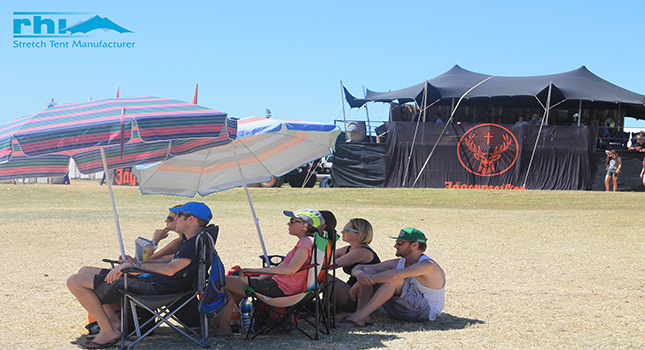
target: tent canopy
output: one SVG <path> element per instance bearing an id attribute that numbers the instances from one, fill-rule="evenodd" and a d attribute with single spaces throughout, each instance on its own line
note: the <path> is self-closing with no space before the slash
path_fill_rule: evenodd
<path id="1" fill-rule="evenodd" d="M 497 99 L 501 100 L 503 104 L 512 106 L 524 104 L 527 97 L 533 97 L 545 105 L 550 83 L 553 83 L 552 90 L 551 105 L 560 104 L 576 106 L 580 100 L 593 103 L 595 108 L 617 108 L 617 104 L 631 116 L 641 119 L 645 119 L 645 95 L 640 95 L 615 85 L 601 78 L 589 71 L 587 67 L 583 66 L 575 70 L 557 74 L 527 77 L 502 77 L 494 76 L 471 91 L 464 98 L 470 99 L 475 98 Z M 383 92 L 376 92 L 368 89 L 364 98 L 360 99 L 353 96 L 346 91 L 346 98 L 351 107 L 359 107 L 368 102 L 389 102 L 396 101 L 403 103 L 416 101 L 420 106 L 424 96 L 424 87 L 428 85 L 427 100 L 429 105 L 438 100 L 445 102 L 459 98 L 470 89 L 492 75 L 478 73 L 467 70 L 455 65 L 452 69 L 428 81 L 395 91 Z"/>

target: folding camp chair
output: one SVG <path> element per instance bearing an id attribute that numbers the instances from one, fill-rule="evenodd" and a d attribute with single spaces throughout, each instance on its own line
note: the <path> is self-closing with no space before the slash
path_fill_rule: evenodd
<path id="1" fill-rule="evenodd" d="M 127 290 L 127 273 L 144 272 L 136 269 L 124 269 L 125 274 L 124 290 L 120 290 L 122 294 L 121 309 L 121 322 L 122 330 L 121 348 L 125 348 L 125 339 L 136 335 L 136 339 L 128 346 L 128 350 L 149 335 L 160 325 L 165 324 L 194 342 L 204 348 L 208 347 L 209 336 L 208 331 L 208 317 L 215 317 L 222 312 L 228 301 L 226 294 L 220 292 L 224 285 L 224 268 L 215 250 L 213 237 L 204 230 L 198 236 L 196 241 L 198 258 L 198 274 L 194 289 L 181 293 L 165 295 L 137 295 Z M 188 305 L 197 297 L 200 314 L 200 332 L 195 331 L 189 327 L 176 316 L 177 312 Z M 151 313 L 152 317 L 140 325 L 137 314 L 137 308 L 141 308 Z M 127 330 L 126 322 L 129 316 L 131 312 L 134 323 L 134 331 Z"/>
<path id="2" fill-rule="evenodd" d="M 252 301 L 254 310 L 250 323 L 253 327 L 248 328 L 246 338 L 253 339 L 261 334 L 265 334 L 273 330 L 277 330 L 282 325 L 288 325 L 289 328 L 298 330 L 306 336 L 313 340 L 319 340 L 319 333 L 330 334 L 330 321 L 329 304 L 325 304 L 329 296 L 328 287 L 333 283 L 333 279 L 326 278 L 330 263 L 333 259 L 333 251 L 327 239 L 317 234 L 315 234 L 310 263 L 302 268 L 308 270 L 305 292 L 289 296 L 272 298 L 255 292 L 250 286 L 245 288 L 246 294 Z M 308 331 L 302 327 L 304 321 L 314 329 Z M 263 317 L 260 313 L 266 310 L 268 317 Z M 257 322 L 263 318 L 267 318 L 266 322 Z"/>

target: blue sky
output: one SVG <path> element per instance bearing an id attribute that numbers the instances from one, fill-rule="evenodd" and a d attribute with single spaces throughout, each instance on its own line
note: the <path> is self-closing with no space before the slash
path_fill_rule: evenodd
<path id="1" fill-rule="evenodd" d="M 328 122 L 341 117 L 340 79 L 353 95 L 362 95 L 363 86 L 379 91 L 402 88 L 439 75 L 456 64 L 473 71 L 501 76 L 525 76 L 558 73 L 575 69 L 583 65 L 602 78 L 637 93 L 645 94 L 645 74 L 643 37 L 645 4 L 641 1 L 489 1 L 326 1 L 322 2 L 290 1 L 199 2 L 191 1 L 8 1 L 0 3 L 0 71 L 3 83 L 0 92 L 0 124 L 43 109 L 52 97 L 59 104 L 114 96 L 118 87 L 122 96 L 160 96 L 192 101 L 195 84 L 199 84 L 199 104 L 239 117 L 262 116 L 268 107 L 276 118 Z M 86 12 L 87 16 L 67 16 L 78 20 L 100 14 L 134 33 L 92 31 L 81 38 L 86 41 L 134 41 L 133 49 L 31 48 L 13 48 L 13 12 Z M 387 118 L 387 109 L 375 104 L 370 110 L 372 119 Z"/>

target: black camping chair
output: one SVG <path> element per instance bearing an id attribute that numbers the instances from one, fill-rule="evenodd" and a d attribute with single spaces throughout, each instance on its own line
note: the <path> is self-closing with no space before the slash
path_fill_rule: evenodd
<path id="1" fill-rule="evenodd" d="M 215 242 L 212 235 L 202 231 L 198 236 L 196 241 L 198 258 L 198 271 L 197 280 L 193 289 L 186 292 L 166 295 L 138 295 L 127 290 L 127 274 L 146 272 L 138 269 L 123 269 L 125 280 L 121 303 L 121 320 L 122 330 L 121 348 L 125 348 L 125 340 L 136 335 L 136 339 L 127 348 L 129 349 L 149 335 L 162 324 L 166 324 L 176 331 L 204 348 L 209 346 L 208 317 L 215 317 L 222 312 L 228 301 L 226 294 L 220 292 L 224 285 L 224 268 L 215 250 Z M 177 312 L 189 305 L 197 298 L 200 312 L 200 332 L 195 331 L 189 327 L 176 316 Z M 140 323 L 137 313 L 138 307 L 154 315 L 144 323 Z M 134 323 L 134 331 L 126 330 L 126 322 L 131 312 Z M 215 225 L 215 237 L 217 237 L 217 229 Z"/>
<path id="2" fill-rule="evenodd" d="M 272 331 L 281 329 L 285 326 L 297 330 L 312 340 L 318 340 L 320 333 L 329 334 L 331 317 L 328 299 L 331 295 L 329 291 L 334 278 L 328 278 L 327 274 L 333 258 L 334 251 L 326 238 L 316 234 L 314 241 L 310 263 L 304 267 L 308 272 L 305 291 L 294 295 L 272 298 L 258 293 L 250 287 L 245 288 L 247 297 L 251 298 L 254 309 L 246 335 L 246 339 L 253 339 L 259 335 L 268 333 Z M 310 326 L 314 329 L 304 329 L 305 324 Z M 275 261 L 272 256 L 271 262 Z"/>

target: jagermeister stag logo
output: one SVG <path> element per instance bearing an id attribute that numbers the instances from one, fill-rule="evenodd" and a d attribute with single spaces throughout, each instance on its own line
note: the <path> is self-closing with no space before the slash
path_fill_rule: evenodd
<path id="1" fill-rule="evenodd" d="M 484 176 L 493 176 L 501 174 L 510 169 L 516 162 L 518 155 L 518 144 L 514 135 L 507 129 L 499 125 L 493 124 L 481 124 L 472 128 L 465 133 L 460 140 L 458 146 L 458 156 L 461 163 L 468 171 L 477 175 Z"/>

